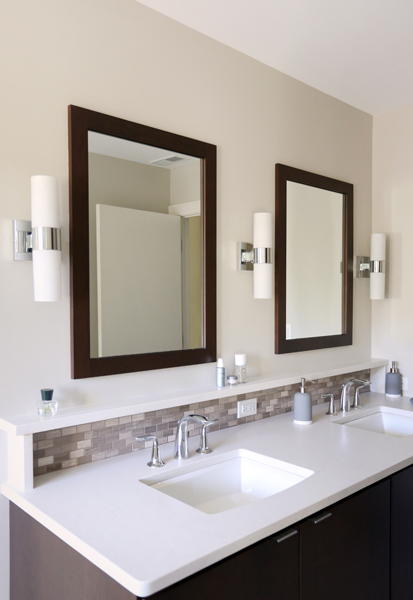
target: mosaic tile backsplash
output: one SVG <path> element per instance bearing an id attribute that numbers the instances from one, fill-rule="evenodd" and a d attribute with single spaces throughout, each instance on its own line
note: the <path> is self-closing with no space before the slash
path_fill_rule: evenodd
<path id="1" fill-rule="evenodd" d="M 145 442 L 137 442 L 134 438 L 146 434 L 156 434 L 161 445 L 175 440 L 177 422 L 184 416 L 195 412 L 220 421 L 208 429 L 211 432 L 278 415 L 292 410 L 294 394 L 300 389 L 298 384 L 263 390 L 258 392 L 243 394 L 241 385 L 234 388 L 234 395 L 226 398 L 218 398 L 210 401 L 185 405 L 173 408 L 127 416 L 33 434 L 34 476 L 124 454 L 145 448 Z M 321 394 L 333 393 L 337 401 L 340 397 L 342 383 L 351 378 L 370 379 L 370 370 L 365 370 L 321 379 L 306 385 L 306 391 L 311 392 L 313 405 L 324 403 Z M 257 415 L 237 419 L 237 401 L 257 397 Z M 189 435 L 194 436 L 200 434 L 200 426 L 192 422 L 188 427 Z"/>

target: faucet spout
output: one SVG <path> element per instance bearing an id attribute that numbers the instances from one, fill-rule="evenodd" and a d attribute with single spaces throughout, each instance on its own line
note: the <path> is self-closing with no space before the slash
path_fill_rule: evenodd
<path id="1" fill-rule="evenodd" d="M 349 411 L 350 411 L 351 407 L 350 406 L 350 389 L 353 384 L 356 381 L 353 379 L 349 379 L 344 385 L 343 383 L 340 402 L 340 411 L 344 412 Z"/>
<path id="2" fill-rule="evenodd" d="M 174 459 L 186 459 L 189 457 L 188 446 L 188 426 L 189 422 L 193 421 L 199 424 L 203 425 L 208 422 L 208 418 L 204 416 L 194 414 L 183 417 L 178 423 L 178 424 L 175 442 L 175 446 Z"/>

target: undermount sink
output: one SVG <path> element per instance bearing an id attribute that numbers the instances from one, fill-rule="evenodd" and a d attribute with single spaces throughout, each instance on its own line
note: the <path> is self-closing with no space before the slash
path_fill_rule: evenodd
<path id="1" fill-rule="evenodd" d="M 158 491 L 168 495 L 197 509 L 209 514 L 213 514 L 229 510 L 267 497 L 278 493 L 302 481 L 314 473 L 310 470 L 256 453 L 240 449 L 180 467 L 176 475 L 176 471 L 146 478 L 139 481 Z"/>
<path id="2" fill-rule="evenodd" d="M 378 406 L 378 407 L 362 411 L 358 411 L 348 416 L 334 421 L 336 423 L 358 428 L 374 432 L 397 437 L 403 437 L 413 435 L 413 411 L 409 411 L 385 406 Z"/>

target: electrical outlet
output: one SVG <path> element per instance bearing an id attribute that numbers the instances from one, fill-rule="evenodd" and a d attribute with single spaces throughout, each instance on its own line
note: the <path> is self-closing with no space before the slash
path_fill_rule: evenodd
<path id="1" fill-rule="evenodd" d="M 408 390 L 408 378 L 406 377 L 402 377 L 402 388 L 403 392 L 409 391 Z"/>
<path id="2" fill-rule="evenodd" d="M 257 397 L 252 399 L 244 400 L 237 402 L 237 418 L 240 418 L 250 416 L 257 414 Z"/>

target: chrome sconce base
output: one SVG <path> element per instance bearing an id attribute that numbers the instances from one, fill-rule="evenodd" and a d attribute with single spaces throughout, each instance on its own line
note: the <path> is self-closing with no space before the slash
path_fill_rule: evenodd
<path id="1" fill-rule="evenodd" d="M 252 244 L 243 242 L 237 242 L 237 255 L 238 263 L 237 270 L 245 270 L 252 271 L 254 264 L 272 264 L 271 252 L 271 248 L 254 248 Z"/>
<path id="2" fill-rule="evenodd" d="M 386 267 L 385 263 L 386 255 L 386 235 L 381 233 L 377 234 L 375 233 L 371 235 L 371 248 L 370 257 L 366 256 L 356 256 L 356 267 L 355 274 L 356 278 L 370 278 L 370 300 L 380 300 L 385 298 L 385 282 L 386 278 L 385 273 Z"/>
<path id="3" fill-rule="evenodd" d="M 61 229 L 52 227 L 36 227 L 32 229 L 32 225 L 30 221 L 13 220 L 13 246 L 14 250 L 13 259 L 20 261 L 33 261 L 32 250 L 54 250 L 61 251 Z"/>
<path id="4" fill-rule="evenodd" d="M 370 260 L 370 257 L 362 256 L 356 256 L 356 267 L 355 276 L 358 278 L 370 278 L 370 273 L 385 273 L 385 260 Z"/>
<path id="5" fill-rule="evenodd" d="M 13 260 L 18 261 L 32 261 L 32 230 L 31 221 L 17 220 L 13 220 Z"/>

